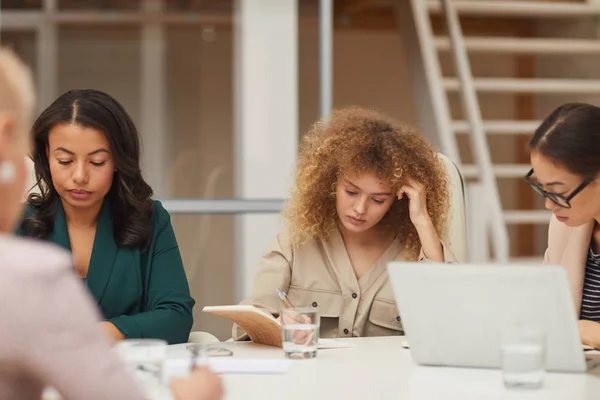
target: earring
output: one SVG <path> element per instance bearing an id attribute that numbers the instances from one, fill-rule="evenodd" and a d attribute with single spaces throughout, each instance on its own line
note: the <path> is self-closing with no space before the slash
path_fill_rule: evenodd
<path id="1" fill-rule="evenodd" d="M 4 163 L 0 163 L 0 182 L 3 183 L 10 183 L 15 179 L 16 173 L 16 169 L 13 163 L 11 162 L 2 162 Z"/>

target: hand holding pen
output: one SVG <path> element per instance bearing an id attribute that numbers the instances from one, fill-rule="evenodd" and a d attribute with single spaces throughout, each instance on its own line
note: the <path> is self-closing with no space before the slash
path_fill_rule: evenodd
<path id="1" fill-rule="evenodd" d="M 283 323 L 290 324 L 298 323 L 301 324 L 311 324 L 310 318 L 304 315 L 298 313 L 294 313 L 286 312 L 286 319 Z M 312 341 L 314 340 L 314 333 L 306 331 L 296 331 L 294 334 L 294 341 L 298 344 L 302 343 L 306 346 Z M 281 300 L 285 308 L 294 308 L 294 307 L 289 300 L 287 293 L 282 291 L 278 288 L 276 288 L 276 292 L 278 296 Z M 277 319 L 281 322 L 280 318 Z"/>
<path id="2" fill-rule="evenodd" d="M 278 296 L 282 301 L 285 307 L 288 308 L 294 308 L 294 307 L 290 302 L 286 293 L 282 291 L 278 288 L 276 288 L 276 291 Z"/>

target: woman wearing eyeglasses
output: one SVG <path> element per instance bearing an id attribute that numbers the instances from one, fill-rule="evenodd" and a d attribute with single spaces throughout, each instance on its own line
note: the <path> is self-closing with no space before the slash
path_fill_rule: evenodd
<path id="1" fill-rule="evenodd" d="M 552 211 L 553 215 L 549 228 L 548 248 L 544 257 L 547 263 L 563 265 L 567 270 L 577 312 L 580 318 L 579 325 L 581 339 L 584 344 L 600 348 L 600 151 L 600 108 L 589 104 L 572 103 L 559 106 L 537 129 L 529 143 L 531 154 L 532 171 L 525 178 L 535 191 L 545 197 L 545 207 Z"/>

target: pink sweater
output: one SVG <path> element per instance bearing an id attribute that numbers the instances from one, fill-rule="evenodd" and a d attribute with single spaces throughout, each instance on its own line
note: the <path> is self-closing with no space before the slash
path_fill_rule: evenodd
<path id="1" fill-rule="evenodd" d="M 61 394 L 64 400 L 84 399 L 89 400 L 130 400 L 143 399 L 132 378 L 120 362 L 98 325 L 101 316 L 82 283 L 74 274 L 70 254 L 52 245 L 32 240 L 0 235 L 0 399 L 23 400 L 39 400 L 44 386 L 52 386 Z"/>

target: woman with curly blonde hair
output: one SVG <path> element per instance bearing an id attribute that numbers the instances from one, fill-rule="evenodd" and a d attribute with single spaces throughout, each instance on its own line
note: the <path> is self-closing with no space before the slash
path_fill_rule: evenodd
<path id="1" fill-rule="evenodd" d="M 275 289 L 287 292 L 291 303 L 297 307 L 318 307 L 321 317 L 320 337 L 335 337 L 399 335 L 402 327 L 385 267 L 391 261 L 431 260 L 441 262 L 454 259 L 443 245 L 439 234 L 446 231 L 449 191 L 444 167 L 429 143 L 418 133 L 377 112 L 358 108 L 348 108 L 336 111 L 327 119 L 314 125 L 304 138 L 297 166 L 295 185 L 285 212 L 285 224 L 261 260 L 252 295 L 242 303 L 251 304 L 277 315 L 281 305 Z M 244 339 L 246 335 L 239 327 L 234 326 L 233 338 Z"/>

